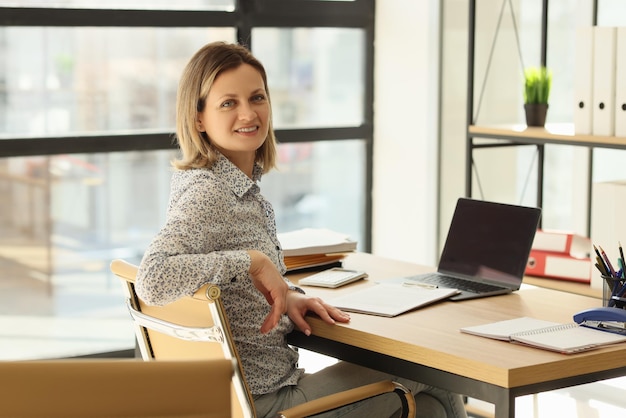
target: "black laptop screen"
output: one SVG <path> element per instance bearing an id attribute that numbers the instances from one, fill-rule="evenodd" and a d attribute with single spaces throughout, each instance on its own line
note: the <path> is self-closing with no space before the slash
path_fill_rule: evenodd
<path id="1" fill-rule="evenodd" d="M 474 277 L 487 277 L 495 281 L 515 286 L 521 283 L 536 230 L 538 226 L 541 210 L 535 208 L 461 198 L 457 203 L 444 248 L 440 259 L 438 271 L 445 273 L 452 273 Z"/>

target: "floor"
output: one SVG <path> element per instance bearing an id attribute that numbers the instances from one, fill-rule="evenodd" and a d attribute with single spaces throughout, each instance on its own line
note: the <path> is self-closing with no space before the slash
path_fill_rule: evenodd
<path id="1" fill-rule="evenodd" d="M 533 395 L 529 395 L 518 398 L 516 402 L 516 416 L 520 418 L 551 418 L 555 417 L 580 418 L 613 418 L 626 415 L 626 376 L 585 385 Z M 309 372 L 313 372 L 334 363 L 336 360 L 311 351 L 300 350 L 300 364 Z M 493 405 L 473 399 L 468 399 L 468 410 L 472 412 L 469 417 L 476 418 L 486 418 L 493 417 Z"/>

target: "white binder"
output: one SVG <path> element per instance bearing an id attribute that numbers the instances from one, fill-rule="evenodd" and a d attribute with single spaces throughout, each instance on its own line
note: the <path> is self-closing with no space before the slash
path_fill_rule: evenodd
<path id="1" fill-rule="evenodd" d="M 615 100 L 615 89 L 616 55 L 615 51 L 616 43 L 616 27 L 604 27 L 596 26 L 594 29 L 593 98 L 593 116 L 592 129 L 593 135 L 606 136 L 614 136 Z"/>
<path id="2" fill-rule="evenodd" d="M 615 92 L 616 96 L 615 100 L 615 136 L 626 137 L 626 27 L 617 27 L 616 44 L 616 71 Z"/>
<path id="3" fill-rule="evenodd" d="M 594 26 L 586 26 L 576 28 L 576 44 L 574 73 L 574 126 L 576 134 L 588 135 L 592 135 L 593 109 L 592 105 L 593 97 L 593 48 L 594 44 L 593 40 Z"/>

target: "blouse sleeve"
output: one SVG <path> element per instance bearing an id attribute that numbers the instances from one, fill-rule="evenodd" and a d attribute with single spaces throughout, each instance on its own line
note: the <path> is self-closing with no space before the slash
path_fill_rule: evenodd
<path id="1" fill-rule="evenodd" d="M 170 201 L 170 206 L 165 224 L 155 237 L 145 252 L 139 268 L 136 284 L 137 295 L 148 304 L 163 305 L 192 294 L 203 285 L 209 282 L 221 285 L 236 277 L 247 277 L 251 260 L 246 250 L 221 250 L 220 246 L 228 236 L 228 228 L 214 226 L 224 222 L 223 213 L 225 194 L 219 190 L 207 190 L 207 183 L 195 182 L 186 187 L 178 199 Z"/>

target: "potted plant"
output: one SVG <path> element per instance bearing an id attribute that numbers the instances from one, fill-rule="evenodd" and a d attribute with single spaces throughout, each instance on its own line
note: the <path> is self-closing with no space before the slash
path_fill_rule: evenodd
<path id="1" fill-rule="evenodd" d="M 545 123 L 552 80 L 552 71 L 543 66 L 541 67 L 527 67 L 524 71 L 525 84 L 524 89 L 524 107 L 526 115 L 526 120 L 527 126 L 539 126 L 543 127 Z"/>

